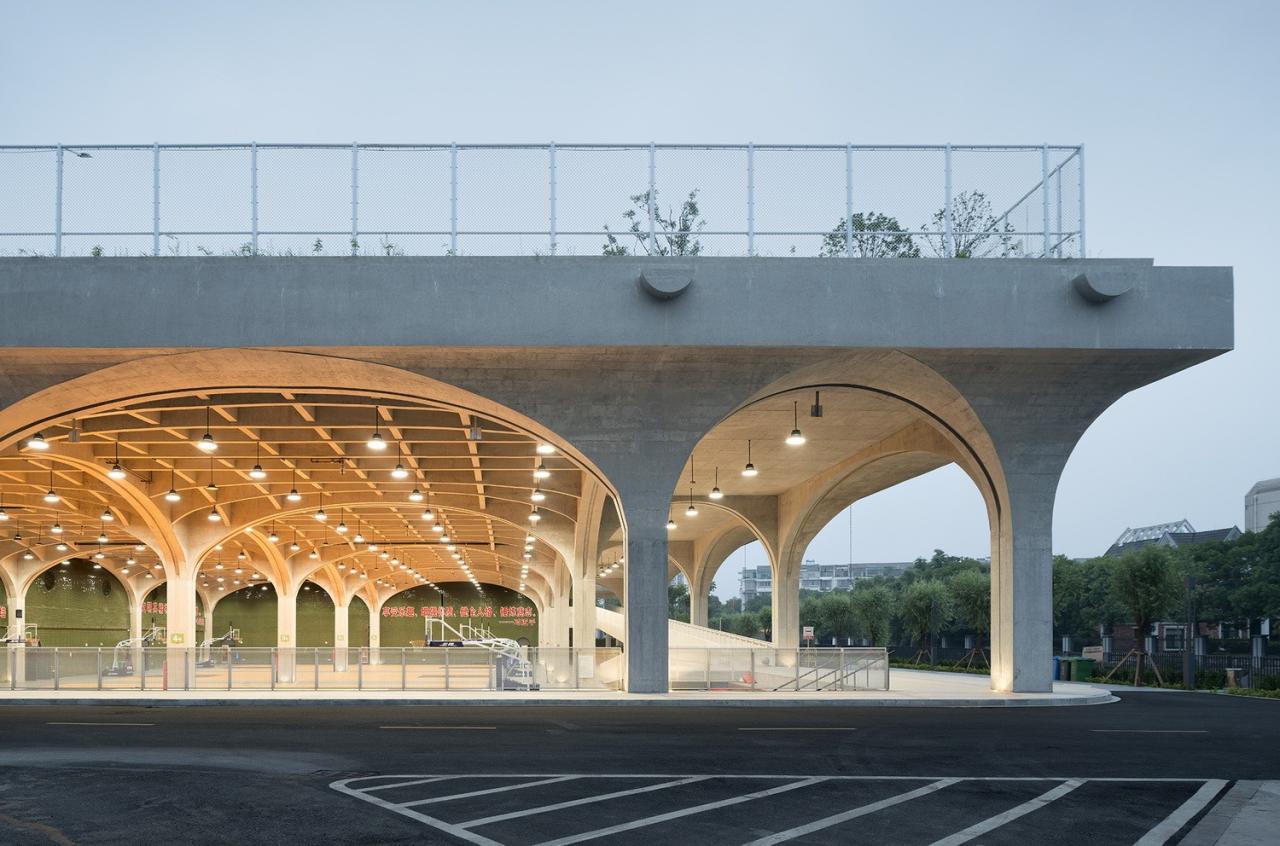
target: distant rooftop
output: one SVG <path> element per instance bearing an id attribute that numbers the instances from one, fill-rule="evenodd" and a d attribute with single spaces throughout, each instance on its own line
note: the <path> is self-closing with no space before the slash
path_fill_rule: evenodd
<path id="1" fill-rule="evenodd" d="M 1175 548 L 1198 545 L 1204 543 L 1233 540 L 1242 534 L 1236 526 L 1225 528 L 1197 532 L 1188 520 L 1184 519 L 1176 522 L 1144 527 L 1127 529 L 1103 554 L 1110 557 L 1120 555 L 1135 549 L 1153 545 Z"/>

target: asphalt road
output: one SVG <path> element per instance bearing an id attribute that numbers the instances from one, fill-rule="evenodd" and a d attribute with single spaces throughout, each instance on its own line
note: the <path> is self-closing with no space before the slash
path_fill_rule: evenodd
<path id="1" fill-rule="evenodd" d="M 927 843 L 976 831 L 971 843 L 1130 843 L 1163 823 L 1173 843 L 1238 780 L 1280 779 L 1280 703 L 1202 694 L 1126 693 L 1120 703 L 1089 707 L 996 709 L 451 706 L 321 707 L 0 707 L 0 844 L 267 843 L 505 843 L 572 842 L 590 832 L 598 843 L 849 843 Z M 1186 821 L 1165 821 L 1185 806 Z"/>

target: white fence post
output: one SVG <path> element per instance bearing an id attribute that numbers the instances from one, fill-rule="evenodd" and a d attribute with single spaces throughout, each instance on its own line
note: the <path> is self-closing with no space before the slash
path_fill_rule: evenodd
<path id="1" fill-rule="evenodd" d="M 450 188 L 451 228 L 450 255 L 457 255 L 458 216 L 457 209 L 458 189 L 457 166 L 457 144 L 453 142 L 450 146 Z"/>
<path id="2" fill-rule="evenodd" d="M 1043 236 L 1042 257 L 1048 258 L 1051 252 L 1050 215 L 1050 194 L 1048 156 L 1048 144 L 1042 144 L 1041 152 L 1042 178 L 1041 182 L 1042 206 L 1042 226 Z"/>
<path id="3" fill-rule="evenodd" d="M 656 146 L 652 141 L 649 146 L 649 178 L 648 201 L 649 245 L 649 251 L 651 255 L 655 248 L 656 180 Z"/>
<path id="4" fill-rule="evenodd" d="M 251 145 L 251 248 L 254 255 L 258 253 L 258 184 L 257 145 L 255 141 Z"/>
<path id="5" fill-rule="evenodd" d="M 1082 143 L 1078 148 L 1077 154 L 1078 158 L 1078 233 L 1080 258 L 1087 258 L 1085 234 L 1085 148 Z"/>
<path id="6" fill-rule="evenodd" d="M 846 245 L 845 256 L 853 257 L 853 181 L 852 158 L 852 144 L 848 143 L 845 151 L 846 165 L 846 218 L 845 223 Z M 866 229 L 864 220 L 864 231 Z"/>
<path id="7" fill-rule="evenodd" d="M 953 230 L 952 205 L 952 155 L 951 144 L 949 143 L 945 146 L 944 159 L 944 238 L 943 257 L 954 257 L 953 244 L 954 235 Z"/>
<path id="8" fill-rule="evenodd" d="M 153 143 L 153 255 L 158 256 L 160 252 L 160 149 L 158 143 Z"/>
<path id="9" fill-rule="evenodd" d="M 556 255 L 557 244 L 556 199 L 556 142 L 551 142 L 549 146 L 549 251 L 552 256 Z"/>
<path id="10" fill-rule="evenodd" d="M 358 143 L 353 143 L 351 149 L 351 255 L 357 255 L 359 243 L 358 210 Z"/>
<path id="11" fill-rule="evenodd" d="M 55 239 L 54 254 L 59 258 L 62 254 L 62 230 L 64 153 L 63 146 L 59 143 L 56 149 L 56 183 L 55 206 Z"/>
<path id="12" fill-rule="evenodd" d="M 747 217 L 748 241 L 748 256 L 755 256 L 754 240 L 754 145 L 750 142 L 747 147 Z"/>

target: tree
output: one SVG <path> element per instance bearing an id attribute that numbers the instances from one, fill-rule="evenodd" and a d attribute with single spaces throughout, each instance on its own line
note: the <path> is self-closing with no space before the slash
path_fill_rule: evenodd
<path id="1" fill-rule="evenodd" d="M 927 579 L 914 582 L 907 587 L 902 596 L 901 614 L 904 626 L 912 640 L 921 647 L 916 656 L 917 662 L 927 651 L 931 663 L 935 663 L 934 641 L 937 633 L 950 620 L 952 612 L 952 598 L 946 584 L 936 579 Z"/>
<path id="2" fill-rule="evenodd" d="M 891 257 L 920 258 L 919 247 L 896 218 L 873 211 L 865 214 L 856 212 L 851 218 L 844 218 L 825 236 L 819 253 L 820 257 L 845 257 L 850 251 L 854 257 Z M 852 229 L 852 251 L 847 249 L 850 243 L 850 229 Z"/>
<path id="3" fill-rule="evenodd" d="M 669 619 L 677 620 L 688 623 L 690 619 L 690 598 L 687 585 L 683 581 L 673 582 L 668 585 Z"/>
<path id="4" fill-rule="evenodd" d="M 833 591 L 823 595 L 819 601 L 818 612 L 824 634 L 828 634 L 836 638 L 851 638 L 856 630 L 857 622 L 850 599 L 850 594 L 846 591 Z"/>
<path id="5" fill-rule="evenodd" d="M 736 634 L 748 637 L 759 638 L 761 626 L 758 618 L 754 614 L 748 613 L 743 613 L 733 617 L 731 624 L 731 631 Z"/>
<path id="6" fill-rule="evenodd" d="M 882 585 L 857 586 L 851 593 L 850 602 L 858 627 L 864 636 L 870 640 L 872 646 L 884 646 L 888 640 L 893 601 L 892 591 Z"/>
<path id="7" fill-rule="evenodd" d="M 663 215 L 658 204 L 657 190 L 652 191 L 653 225 L 653 238 L 650 237 L 649 224 L 651 191 L 629 197 L 633 207 L 622 214 L 629 222 L 629 235 L 636 241 L 635 250 L 651 256 L 695 256 L 701 254 L 702 246 L 697 236 L 706 225 L 701 217 L 697 199 L 698 189 L 693 189 L 682 204 L 678 213 L 670 209 Z M 603 256 L 625 256 L 633 254 L 606 225 L 607 240 L 603 248 Z"/>
<path id="8" fill-rule="evenodd" d="M 1143 666 L 1146 653 L 1142 640 L 1150 629 L 1151 624 L 1167 614 L 1177 603 L 1182 589 L 1171 560 L 1170 552 L 1166 547 L 1147 546 L 1120 556 L 1114 564 L 1111 585 L 1116 599 L 1128 612 L 1133 621 L 1138 645 L 1130 652 L 1136 656 L 1135 673 L 1135 685 L 1141 686 Z M 1162 681 L 1158 667 L 1153 664 L 1152 668 L 1158 680 Z M 1107 678 L 1124 664 L 1123 660 L 1108 674 Z"/>
<path id="9" fill-rule="evenodd" d="M 990 629 L 990 574 L 974 570 L 967 570 L 952 576 L 948 585 L 954 600 L 954 609 L 959 622 L 975 635 L 977 643 L 973 651 L 968 655 L 968 661 L 971 665 L 974 658 L 980 656 L 987 663 L 983 642 Z"/>
<path id="10" fill-rule="evenodd" d="M 1015 257 L 1023 254 L 1022 240 L 1015 240 L 1012 234 L 1015 230 L 1005 215 L 999 218 L 993 214 L 991 205 L 985 194 L 979 191 L 963 192 L 952 199 L 951 212 L 951 244 L 949 250 L 946 241 L 946 209 L 941 209 L 934 214 L 930 223 L 922 227 L 933 233 L 925 237 L 935 255 L 952 258 Z"/>

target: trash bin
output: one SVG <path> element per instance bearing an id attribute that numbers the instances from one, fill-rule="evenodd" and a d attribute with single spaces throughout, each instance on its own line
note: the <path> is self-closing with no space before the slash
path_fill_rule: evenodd
<path id="1" fill-rule="evenodd" d="M 1053 660 L 1052 676 L 1053 680 L 1061 680 L 1062 659 L 1055 655 L 1052 660 Z"/>
<path id="2" fill-rule="evenodd" d="M 1072 676 L 1072 681 L 1083 682 L 1087 682 L 1094 675 L 1095 669 L 1095 663 L 1093 659 L 1085 658 L 1078 658 L 1073 659 Z"/>

